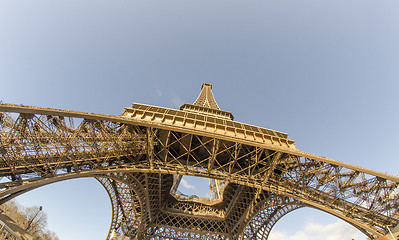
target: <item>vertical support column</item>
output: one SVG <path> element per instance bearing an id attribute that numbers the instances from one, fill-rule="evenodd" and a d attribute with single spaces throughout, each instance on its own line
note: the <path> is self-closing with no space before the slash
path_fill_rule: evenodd
<path id="1" fill-rule="evenodd" d="M 210 171 L 213 169 L 215 161 L 216 161 L 216 157 L 218 152 L 220 140 L 218 139 L 213 139 L 213 143 L 212 150 L 210 158 L 208 162 L 208 172 L 212 172 Z"/>
<path id="2" fill-rule="evenodd" d="M 153 162 L 153 157 L 154 148 L 153 150 L 154 144 L 154 129 L 152 127 L 148 127 L 146 128 L 147 132 L 147 163 L 151 164 L 150 165 L 150 169 L 152 170 L 154 169 Z"/>

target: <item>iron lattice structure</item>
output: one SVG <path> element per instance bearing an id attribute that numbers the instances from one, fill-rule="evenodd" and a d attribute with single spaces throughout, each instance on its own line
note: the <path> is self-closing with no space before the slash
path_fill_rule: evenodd
<path id="1" fill-rule="evenodd" d="M 84 177 L 95 177 L 107 189 L 112 205 L 112 221 L 107 239 L 111 239 L 113 233 L 118 232 L 133 239 L 267 239 L 274 224 L 286 214 L 301 207 L 310 207 L 326 212 L 346 221 L 372 239 L 379 238 L 387 234 L 386 226 L 398 225 L 399 221 L 399 178 L 386 174 L 300 151 L 295 146 L 295 142 L 284 133 L 234 121 L 231 113 L 220 110 L 212 94 L 210 84 L 203 84 L 200 95 L 194 104 L 185 104 L 178 110 L 140 104 L 135 104 L 125 109 L 121 116 L 116 116 L 0 103 L 0 175 L 2 179 L 0 186 L 0 204 L 26 192 L 44 185 L 68 179 Z M 183 195 L 176 191 L 182 175 L 189 175 L 210 178 L 211 199 Z"/>

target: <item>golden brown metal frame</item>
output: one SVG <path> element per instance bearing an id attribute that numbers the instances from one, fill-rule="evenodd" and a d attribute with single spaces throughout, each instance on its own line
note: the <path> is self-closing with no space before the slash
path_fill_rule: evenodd
<path id="1" fill-rule="evenodd" d="M 301 207 L 312 207 L 331 214 L 348 222 L 372 239 L 387 235 L 386 226 L 399 224 L 399 178 L 386 174 L 300 151 L 295 147 L 295 143 L 287 134 L 233 121 L 232 113 L 220 110 L 213 97 L 210 84 L 204 84 L 199 97 L 194 104 L 185 104 L 178 110 L 133 103 L 121 116 L 116 116 L 0 103 L 0 175 L 3 179 L 0 184 L 0 204 L 28 191 L 54 182 L 83 177 L 96 177 L 109 193 L 113 211 L 112 221 L 107 240 L 115 230 L 135 239 L 266 239 L 275 223 L 287 213 Z M 180 195 L 176 190 L 182 174 L 210 178 L 212 199 Z"/>

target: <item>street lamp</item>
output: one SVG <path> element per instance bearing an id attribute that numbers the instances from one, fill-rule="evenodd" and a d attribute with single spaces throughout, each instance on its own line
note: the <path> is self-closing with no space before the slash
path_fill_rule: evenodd
<path id="1" fill-rule="evenodd" d="M 29 222 L 28 225 L 25 230 L 26 231 L 29 229 L 33 221 L 36 217 L 41 210 L 42 212 L 42 206 L 40 206 L 38 210 L 34 216 Z"/>
<path id="2" fill-rule="evenodd" d="M 387 224 L 386 226 L 389 231 L 390 235 L 391 235 L 393 240 L 395 240 L 395 238 L 391 230 Z"/>

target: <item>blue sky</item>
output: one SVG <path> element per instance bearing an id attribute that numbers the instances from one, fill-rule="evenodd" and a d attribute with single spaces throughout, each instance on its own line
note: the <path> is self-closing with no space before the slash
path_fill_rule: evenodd
<path id="1" fill-rule="evenodd" d="M 133 102 L 176 108 L 183 103 L 194 103 L 203 82 L 212 83 L 215 97 L 222 110 L 231 111 L 238 121 L 287 132 L 301 150 L 395 175 L 399 174 L 396 153 L 399 129 L 398 97 L 399 83 L 399 1 L 343 0 L 327 1 L 305 0 L 252 0 L 248 1 L 206 0 L 170 0 L 166 1 L 140 0 L 93 1 L 61 0 L 18 1 L 0 0 L 0 98 L 3 102 L 119 115 Z M 94 179 L 78 179 L 50 185 L 23 195 L 17 199 L 24 205 L 42 205 L 48 216 L 49 228 L 57 232 L 62 240 L 83 239 L 103 239 L 109 228 L 111 212 L 108 195 Z M 334 218 L 314 210 L 299 210 L 284 217 L 274 228 L 271 239 L 327 239 L 326 235 L 336 237 L 329 240 L 341 239 L 340 231 L 350 231 Z M 196 191 L 205 191 L 197 181 L 188 178 L 188 183 L 194 186 Z M 348 239 L 366 239 L 354 232 Z M 314 229 L 323 229 L 317 234 Z"/>

